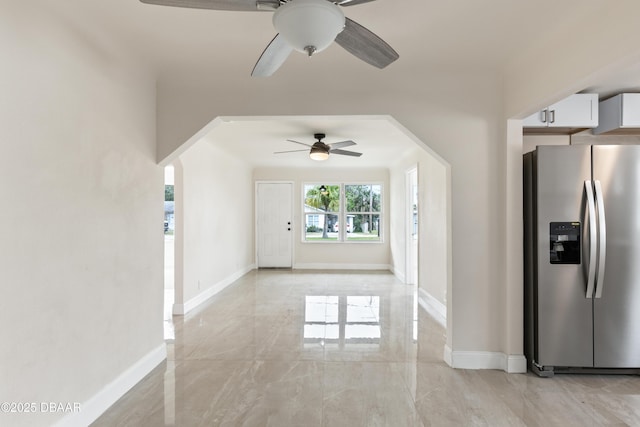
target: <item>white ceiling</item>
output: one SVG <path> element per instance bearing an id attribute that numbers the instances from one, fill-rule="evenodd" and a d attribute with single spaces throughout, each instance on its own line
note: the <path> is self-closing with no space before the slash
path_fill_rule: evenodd
<path id="1" fill-rule="evenodd" d="M 400 54 L 400 59 L 384 70 L 377 70 L 363 63 L 335 45 L 309 59 L 295 52 L 272 79 L 273 84 L 283 84 L 283 79 L 332 73 L 338 78 L 344 75 L 357 76 L 363 73 L 379 73 L 389 79 L 401 79 L 408 74 L 417 73 L 426 79 L 430 70 L 470 69 L 500 72 L 519 51 L 535 43 L 543 32 L 580 20 L 584 13 L 606 6 L 608 0 L 450 0 L 446 1 L 420 0 L 379 0 L 343 9 L 346 16 L 368 28 L 389 43 Z M 220 85 L 228 78 L 246 75 L 248 87 L 256 88 L 256 84 L 249 76 L 254 64 L 275 33 L 271 23 L 272 12 L 227 12 L 146 5 L 136 0 L 67 0 L 60 2 L 33 0 L 49 13 L 58 13 L 85 31 L 92 31 L 106 46 L 113 40 L 124 43 L 156 73 L 159 83 L 182 79 Z M 311 143 L 315 132 L 326 132 L 328 142 L 350 139 L 359 144 L 351 148 L 365 153 L 361 158 L 331 157 L 326 166 L 382 166 L 398 156 L 404 148 L 414 143 L 390 122 L 380 118 L 358 119 L 346 117 L 298 117 L 300 118 L 241 119 L 216 126 L 209 139 L 253 163 L 266 166 L 298 166 L 310 161 L 303 152 L 274 156 L 272 152 L 298 148 L 295 144 L 284 142 L 288 138 Z M 619 87 L 640 87 L 637 70 L 629 70 L 591 90 L 612 93 Z M 268 79 L 259 84 L 270 84 Z"/>
<path id="2" fill-rule="evenodd" d="M 291 116 L 274 118 L 224 118 L 208 133 L 207 140 L 234 155 L 245 159 L 255 166 L 268 167 L 312 167 L 320 165 L 324 167 L 372 167 L 387 168 L 404 153 L 417 147 L 411 136 L 397 126 L 391 118 L 381 116 Z M 351 140 L 358 144 L 344 149 L 364 153 L 360 158 L 333 154 L 327 161 L 319 162 L 309 159 L 309 150 L 302 146 L 285 140 L 290 139 L 303 143 L 314 144 L 313 133 L 326 133 L 325 143 L 329 143 Z M 300 150 L 304 151 L 290 153 L 274 154 L 275 151 Z"/>
<path id="3" fill-rule="evenodd" d="M 400 59 L 388 69 L 415 69 L 416 65 L 440 68 L 463 67 L 497 70 L 502 68 L 515 53 L 539 39 L 541 33 L 574 20 L 593 8 L 605 4 L 607 0 L 483 0 L 452 0 L 446 1 L 418 0 L 379 0 L 343 9 L 345 15 L 371 30 L 389 43 L 400 55 Z M 190 9 L 143 4 L 137 0 L 66 0 L 50 6 L 80 18 L 89 26 L 102 28 L 112 37 L 120 38 L 137 51 L 140 56 L 153 63 L 161 77 L 179 73 L 195 73 L 228 72 L 249 74 L 260 54 L 275 34 L 271 21 L 272 12 L 234 12 Z M 333 46 L 312 60 L 319 66 L 337 73 L 344 67 L 361 67 L 358 59 L 342 55 L 342 49 Z M 301 53 L 292 62 L 303 68 L 310 64 Z"/>

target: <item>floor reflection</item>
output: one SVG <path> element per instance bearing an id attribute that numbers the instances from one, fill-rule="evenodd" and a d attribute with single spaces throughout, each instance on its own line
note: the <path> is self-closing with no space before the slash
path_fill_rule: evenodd
<path id="1" fill-rule="evenodd" d="M 305 303 L 303 343 L 305 348 L 314 348 L 319 345 L 325 348 L 340 349 L 364 349 L 369 348 L 374 350 L 379 348 L 381 336 L 380 315 L 380 296 L 369 295 L 365 296 L 335 296 L 305 296 Z"/>
<path id="2" fill-rule="evenodd" d="M 165 289 L 164 294 L 163 326 L 164 338 L 165 341 L 171 341 L 175 340 L 175 329 L 173 319 L 174 289 Z"/>
<path id="3" fill-rule="evenodd" d="M 403 284 L 387 272 L 375 272 L 366 274 L 265 271 L 253 271 L 188 315 L 175 317 L 171 315 L 172 292 L 168 290 L 164 314 L 168 358 L 164 365 L 158 368 L 107 412 L 95 425 L 177 426 L 206 425 L 300 425 L 309 426 L 334 425 L 370 425 L 377 422 L 371 416 L 383 416 L 387 425 L 415 425 L 419 417 L 413 405 L 416 375 L 415 363 L 418 356 L 416 306 L 414 288 Z M 439 354 L 443 345 L 438 342 Z"/>
<path id="4" fill-rule="evenodd" d="M 415 288 L 403 284 L 388 272 L 333 272 L 259 271 L 249 273 L 185 317 L 174 317 L 175 339 L 167 341 L 168 360 L 157 367 L 95 422 L 95 426 L 249 426 L 390 426 L 399 427 L 488 425 L 493 426 L 640 425 L 640 382 L 636 376 L 557 376 L 550 380 L 528 375 L 515 375 L 493 370 L 461 370 L 449 368 L 444 362 L 445 330 L 441 323 L 417 305 Z"/>

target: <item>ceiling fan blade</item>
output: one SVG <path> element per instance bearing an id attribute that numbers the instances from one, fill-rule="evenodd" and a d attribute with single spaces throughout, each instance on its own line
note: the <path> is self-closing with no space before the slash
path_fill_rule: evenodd
<path id="1" fill-rule="evenodd" d="M 337 35 L 335 41 L 347 51 L 367 63 L 381 69 L 387 66 L 399 58 L 398 53 L 379 37 L 369 30 L 347 17 L 344 30 Z"/>
<path id="2" fill-rule="evenodd" d="M 291 142 L 309 147 L 310 147 L 311 149 L 312 145 L 296 141 L 294 140 L 288 139 L 285 141 Z"/>
<path id="3" fill-rule="evenodd" d="M 355 152 L 347 150 L 337 149 L 331 149 L 330 152 L 330 154 L 337 154 L 351 156 L 355 157 L 359 157 L 363 154 L 361 153 Z"/>
<path id="4" fill-rule="evenodd" d="M 342 148 L 355 145 L 357 144 L 353 141 L 349 140 L 346 141 L 344 141 L 327 144 L 328 145 L 330 146 L 332 150 L 338 148 Z"/>
<path id="5" fill-rule="evenodd" d="M 353 6 L 373 1 L 375 0 L 341 0 L 343 1 L 339 1 L 337 4 L 341 6 Z"/>
<path id="6" fill-rule="evenodd" d="M 266 8 L 261 7 L 260 3 L 270 4 L 273 3 L 280 3 L 276 1 L 256 2 L 256 0 L 139 0 L 143 3 L 157 5 L 178 7 L 202 9 L 222 10 L 231 11 L 247 11 L 268 10 Z"/>
<path id="7" fill-rule="evenodd" d="M 306 150 L 307 149 L 303 150 L 294 150 L 282 151 L 274 152 L 274 154 L 290 153 L 295 152 L 307 152 L 310 150 Z"/>
<path id="8" fill-rule="evenodd" d="M 293 49 L 278 33 L 265 49 L 254 67 L 251 74 L 254 77 L 266 77 L 270 76 L 282 66 L 293 50 Z"/>

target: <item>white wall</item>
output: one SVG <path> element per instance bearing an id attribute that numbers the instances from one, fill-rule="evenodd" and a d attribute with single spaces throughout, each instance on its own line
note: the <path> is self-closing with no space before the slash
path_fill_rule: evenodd
<path id="1" fill-rule="evenodd" d="M 615 2 L 602 2 L 601 6 L 577 11 L 574 21 L 569 22 L 553 31 L 542 32 L 536 43 L 517 52 L 511 60 L 505 72 L 505 110 L 507 118 L 523 118 L 543 107 L 596 84 L 622 68 L 637 65 L 640 60 L 640 50 L 637 42 L 640 32 L 636 19 L 640 11 L 640 4 L 634 0 L 620 0 Z"/>
<path id="2" fill-rule="evenodd" d="M 180 156 L 182 167 L 182 187 L 175 190 L 181 191 L 184 235 L 183 246 L 183 275 L 182 279 L 184 304 L 189 308 L 189 301 L 196 302 L 200 296 L 208 296 L 253 267 L 254 253 L 253 226 L 254 221 L 252 169 L 245 162 L 230 155 L 213 142 L 205 139 L 196 143 Z"/>
<path id="3" fill-rule="evenodd" d="M 449 267 L 447 259 L 449 248 L 448 198 L 447 194 L 448 176 L 447 168 L 436 158 L 424 150 L 417 148 L 393 164 L 390 175 L 392 197 L 391 206 L 391 250 L 394 270 L 403 272 L 406 267 L 406 171 L 417 165 L 419 192 L 418 196 L 419 228 L 419 287 L 431 297 L 446 307 L 447 303 L 447 289 L 449 281 Z"/>
<path id="4" fill-rule="evenodd" d="M 444 166 L 431 156 L 420 152 L 419 174 L 420 202 L 419 220 L 422 226 L 419 238 L 419 253 L 421 264 L 420 287 L 437 300 L 446 306 L 447 302 L 448 265 L 447 256 L 449 249 L 447 240 L 450 232 L 447 214 L 449 209 L 447 192 L 448 172 Z"/>
<path id="5" fill-rule="evenodd" d="M 33 2 L 3 2 L 0 17 L 0 127 L 2 194 L 0 253 L 1 284 L 0 319 L 3 329 L 0 345 L 0 402 L 80 402 L 82 413 L 74 414 L 77 425 L 86 425 L 100 413 L 128 380 L 136 381 L 166 355 L 162 334 L 163 258 L 162 212 L 163 208 L 163 171 L 155 162 L 155 82 L 135 61 L 126 56 L 122 46 L 110 45 L 109 38 L 66 25 L 58 15 Z M 0 413 L 0 425 L 35 426 L 50 425 L 65 413 L 10 414 Z M 149 363 L 127 378 L 118 377 L 143 359 Z"/>
<path id="6" fill-rule="evenodd" d="M 389 232 L 389 174 L 388 169 L 334 169 L 312 168 L 256 168 L 253 173 L 254 181 L 294 181 L 294 210 L 293 214 L 294 222 L 294 268 L 365 268 L 388 269 L 390 265 Z M 376 183 L 381 182 L 384 186 L 383 203 L 383 229 L 386 236 L 381 243 L 364 244 L 355 242 L 335 244 L 331 243 L 310 243 L 302 241 L 302 226 L 304 219 L 302 212 L 302 196 L 304 183 L 338 184 L 343 183 Z"/>
<path id="7" fill-rule="evenodd" d="M 391 270 L 403 281 L 407 281 L 407 257 L 406 236 L 407 232 L 406 227 L 407 216 L 406 207 L 407 203 L 406 174 L 407 170 L 416 166 L 418 162 L 412 155 L 404 156 L 399 162 L 393 164 L 389 171 L 389 203 L 390 207 L 389 216 L 389 230 L 390 260 Z"/>

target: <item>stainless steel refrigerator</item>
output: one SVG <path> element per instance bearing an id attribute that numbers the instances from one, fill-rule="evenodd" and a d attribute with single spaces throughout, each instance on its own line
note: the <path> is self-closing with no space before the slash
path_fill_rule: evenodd
<path id="1" fill-rule="evenodd" d="M 525 306 L 525 354 L 532 370 L 542 376 L 551 376 L 556 372 L 640 372 L 640 145 L 572 145 L 568 146 L 539 146 L 535 151 L 524 156 Z"/>

